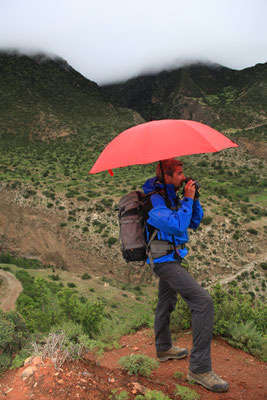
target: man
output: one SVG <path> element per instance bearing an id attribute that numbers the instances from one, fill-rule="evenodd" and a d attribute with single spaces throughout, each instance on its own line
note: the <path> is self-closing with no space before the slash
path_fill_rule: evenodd
<path id="1" fill-rule="evenodd" d="M 155 341 L 157 356 L 161 362 L 170 359 L 180 359 L 188 356 L 188 349 L 172 346 L 171 334 L 169 326 L 170 314 L 175 308 L 177 300 L 177 293 L 181 295 L 188 305 L 192 313 L 193 347 L 190 355 L 188 375 L 188 379 L 193 380 L 210 390 L 217 392 L 224 392 L 228 390 L 228 383 L 217 376 L 212 370 L 210 350 L 212 338 L 213 322 L 213 302 L 211 297 L 181 265 L 181 261 L 188 252 L 184 244 L 188 241 L 187 228 L 197 229 L 203 217 L 203 211 L 199 201 L 196 197 L 195 181 L 191 180 L 186 183 L 182 202 L 177 198 L 176 194 L 183 186 L 185 179 L 183 172 L 183 163 L 175 159 L 163 160 L 157 167 L 156 177 L 148 180 L 143 187 L 145 193 L 157 192 L 148 197 L 144 207 L 144 216 L 147 223 L 146 227 L 147 239 L 155 238 L 151 243 L 151 255 L 155 273 L 159 278 L 159 287 L 158 302 L 155 315 Z"/>

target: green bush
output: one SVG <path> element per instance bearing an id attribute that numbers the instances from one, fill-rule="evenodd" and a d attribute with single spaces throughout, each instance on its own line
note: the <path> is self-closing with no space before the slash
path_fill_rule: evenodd
<path id="1" fill-rule="evenodd" d="M 177 296 L 177 303 L 174 311 L 172 312 L 170 321 L 170 325 L 172 332 L 177 332 L 181 330 L 185 330 L 190 328 L 192 319 L 190 310 L 186 303 L 181 296 Z"/>
<path id="2" fill-rule="evenodd" d="M 175 395 L 180 397 L 183 400 L 195 400 L 200 399 L 200 395 L 195 391 L 192 389 L 185 386 L 177 385 L 175 391 Z"/>
<path id="3" fill-rule="evenodd" d="M 211 216 L 206 216 L 202 219 L 202 223 L 205 225 L 208 225 L 212 223 L 212 219 L 213 220 Z"/>
<path id="4" fill-rule="evenodd" d="M 257 235 L 258 233 L 258 231 L 257 230 L 253 228 L 249 228 L 248 230 L 247 228 L 247 232 L 251 233 L 249 234 Z"/>
<path id="5" fill-rule="evenodd" d="M 60 308 L 63 318 L 66 320 L 70 319 L 75 322 L 82 325 L 85 333 L 91 337 L 99 331 L 99 325 L 102 320 L 104 316 L 104 305 L 99 301 L 91 302 L 87 299 L 86 303 L 82 303 L 78 297 L 71 289 L 67 288 L 62 288 L 64 289 L 57 293 Z"/>
<path id="6" fill-rule="evenodd" d="M 25 319 L 27 326 L 31 332 L 48 332 L 55 319 L 56 321 L 59 317 L 59 312 L 58 307 L 54 307 L 54 301 L 50 297 L 51 293 L 46 280 L 40 277 L 36 277 L 33 282 L 27 285 L 25 291 L 25 286 L 23 285 L 24 289 L 22 293 L 17 300 L 17 309 Z"/>
<path id="7" fill-rule="evenodd" d="M 107 243 L 108 241 L 108 245 L 110 246 L 116 243 L 117 242 L 117 238 L 113 237 L 109 237 Z"/>
<path id="8" fill-rule="evenodd" d="M 67 285 L 69 288 L 73 288 L 76 287 L 76 284 L 72 282 L 68 282 L 70 283 L 67 283 Z"/>
<path id="9" fill-rule="evenodd" d="M 154 368 L 158 367 L 159 363 L 156 360 L 151 358 L 144 355 L 128 355 L 130 356 L 125 356 L 120 359 L 119 362 L 120 365 L 127 370 L 130 375 L 134 375 L 149 376 L 151 372 Z"/>
<path id="10" fill-rule="evenodd" d="M 4 352 L 0 354 L 0 374 L 6 370 L 11 364 L 12 362 L 12 358 L 11 354 L 9 354 Z"/>
<path id="11" fill-rule="evenodd" d="M 184 375 L 184 373 L 180 371 L 175 371 L 173 375 L 175 379 L 182 379 L 182 378 Z"/>
<path id="12" fill-rule="evenodd" d="M 78 343 L 79 339 L 79 337 L 84 335 L 84 331 L 83 326 L 79 324 L 69 320 L 70 321 L 64 321 L 61 323 L 52 327 L 50 331 L 52 333 L 58 333 L 63 331 L 67 339 L 72 341 L 76 343 Z"/>
<path id="13" fill-rule="evenodd" d="M 162 392 L 160 391 L 153 390 L 150 390 L 146 391 L 145 395 L 138 395 L 134 398 L 137 400 L 171 400 L 170 397 L 169 397 Z"/>
<path id="14" fill-rule="evenodd" d="M 230 337 L 228 340 L 230 344 L 234 347 L 240 348 L 249 353 L 256 356 L 262 356 L 263 339 L 260 333 L 256 329 L 251 322 L 248 322 L 244 324 L 243 323 L 235 324 L 231 327 L 230 332 Z"/>
<path id="15" fill-rule="evenodd" d="M 232 327 L 236 324 L 251 322 L 255 327 L 258 332 L 262 335 L 264 334 L 267 328 L 267 308 L 264 303 L 258 301 L 254 301 L 251 296 L 242 294 L 238 287 L 233 287 L 231 294 L 222 288 L 220 284 L 217 284 L 213 289 L 211 293 L 214 304 L 214 334 L 224 335 L 222 336 L 230 337 Z"/>
<path id="16" fill-rule="evenodd" d="M 12 359 L 12 355 L 20 350 L 26 343 L 29 333 L 24 320 L 17 312 L 11 311 L 6 313 L 0 310 L 0 352 L 1 350 L 0 359 L 0 373 L 11 364 Z"/>
<path id="17" fill-rule="evenodd" d="M 233 234 L 233 238 L 234 240 L 238 240 L 240 237 L 240 231 L 239 230 L 235 231 L 235 233 Z"/>
<path id="18" fill-rule="evenodd" d="M 90 274 L 86 273 L 85 273 L 80 277 L 84 280 L 91 279 L 92 278 Z"/>
<path id="19" fill-rule="evenodd" d="M 110 400 L 128 400 L 129 398 L 129 394 L 125 391 L 121 391 L 119 394 L 118 389 L 114 389 L 111 391 L 111 395 L 109 397 Z"/>
<path id="20" fill-rule="evenodd" d="M 59 281 L 60 280 L 60 276 L 58 274 L 54 275 L 56 274 L 52 275 L 48 275 L 49 278 L 54 281 Z"/>
<path id="21" fill-rule="evenodd" d="M 13 264 L 21 268 L 28 269 L 38 269 L 45 268 L 46 266 L 42 264 L 41 264 L 39 260 L 32 259 L 28 259 L 21 257 L 17 257 L 12 255 L 8 252 L 2 252 L 0 255 L 0 263 L 7 264 Z"/>

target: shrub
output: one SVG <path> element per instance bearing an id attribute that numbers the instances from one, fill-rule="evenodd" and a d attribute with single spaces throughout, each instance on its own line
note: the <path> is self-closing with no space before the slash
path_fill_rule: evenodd
<path id="1" fill-rule="evenodd" d="M 232 295 L 223 289 L 219 283 L 213 289 L 211 293 L 214 304 L 214 334 L 223 335 L 227 337 L 231 337 L 231 330 L 235 324 L 239 324 L 241 323 L 245 324 L 250 321 L 261 335 L 266 331 L 267 326 L 267 321 L 266 317 L 267 307 L 262 303 L 258 301 L 254 302 L 250 295 L 243 295 L 238 287 L 232 287 Z"/>
<path id="2" fill-rule="evenodd" d="M 156 360 L 151 358 L 144 355 L 128 355 L 130 356 L 125 356 L 120 359 L 119 362 L 120 365 L 127 370 L 130 375 L 134 375 L 149 376 L 151 372 L 154 368 L 158 367 L 159 363 Z"/>
<path id="3" fill-rule="evenodd" d="M 86 303 L 82 303 L 77 296 L 70 288 L 64 288 L 57 293 L 60 308 L 62 315 L 66 320 L 70 319 L 75 322 L 82 325 L 86 334 L 88 334 L 90 337 L 94 334 L 98 332 L 99 325 L 104 315 L 104 305 L 99 301 L 91 302 L 87 300 Z"/>
<path id="4" fill-rule="evenodd" d="M 256 229 L 250 228 L 246 230 L 248 231 L 246 232 L 250 232 L 248 233 L 256 235 L 258 234 L 258 231 Z"/>
<path id="5" fill-rule="evenodd" d="M 77 200 L 80 201 L 87 201 L 90 199 L 88 197 L 81 195 L 77 197 Z"/>
<path id="6" fill-rule="evenodd" d="M 181 296 L 177 296 L 177 303 L 174 311 L 172 312 L 171 317 L 170 324 L 171 330 L 176 332 L 181 330 L 185 330 L 191 327 L 191 312 L 189 308 L 186 303 Z"/>
<path id="7" fill-rule="evenodd" d="M 73 288 L 76 287 L 76 284 L 72 282 L 68 282 L 70 283 L 67 283 L 67 285 L 69 288 Z"/>
<path id="8" fill-rule="evenodd" d="M 11 268 L 8 266 L 4 266 L 6 267 L 0 267 L 0 269 L 4 270 L 5 271 L 9 271 L 7 272 L 11 271 Z"/>
<path id="9" fill-rule="evenodd" d="M 116 243 L 117 242 L 117 238 L 111 237 L 109 237 L 107 243 L 108 241 L 108 245 L 110 246 Z"/>
<path id="10" fill-rule="evenodd" d="M 145 395 L 138 395 L 134 398 L 137 400 L 171 400 L 168 396 L 163 393 L 164 392 L 153 390 L 149 390 L 147 391 L 146 391 Z"/>
<path id="11" fill-rule="evenodd" d="M 79 343 L 75 344 L 71 343 L 65 336 L 64 331 L 59 333 L 51 333 L 43 340 L 41 344 L 34 343 L 33 346 L 35 355 L 42 356 L 43 359 L 49 358 L 52 360 L 54 365 L 56 369 L 60 368 L 63 365 L 65 361 L 80 358 L 83 348 Z"/>
<path id="12" fill-rule="evenodd" d="M 122 391 L 119 393 L 118 394 L 118 389 L 114 389 L 111 391 L 111 395 L 109 397 L 110 400 L 128 400 L 129 398 L 129 396 L 127 392 L 126 391 Z"/>
<path id="13" fill-rule="evenodd" d="M 175 371 L 173 375 L 175 379 L 181 379 L 184 375 L 184 373 L 180 371 Z"/>
<path id="14" fill-rule="evenodd" d="M 244 323 L 238 324 L 234 324 L 230 331 L 231 338 L 227 341 L 234 347 L 240 348 L 249 353 L 256 356 L 260 356 L 262 352 L 263 340 L 262 336 L 256 329 L 251 322 Z"/>
<path id="15" fill-rule="evenodd" d="M 175 395 L 177 396 L 181 396 L 179 397 L 183 400 L 196 400 L 200 398 L 200 396 L 197 392 L 192 389 L 189 388 L 185 386 L 178 385 L 176 386 Z"/>
<path id="16" fill-rule="evenodd" d="M 233 238 L 234 240 L 238 240 L 240 237 L 240 231 L 239 230 L 235 231 L 235 233 L 233 234 Z"/>
<path id="17" fill-rule="evenodd" d="M 1 351 L 0 358 L 0 373 L 11 364 L 13 354 L 21 349 L 26 342 L 29 333 L 24 320 L 17 312 L 11 311 L 6 313 L 0 310 L 0 347 Z"/>
<path id="18" fill-rule="evenodd" d="M 87 273 L 85 273 L 80 277 L 84 280 L 91 279 L 92 278 L 91 275 L 86 272 Z"/>
<path id="19" fill-rule="evenodd" d="M 212 221 L 213 220 L 212 217 L 208 216 L 207 216 L 202 219 L 202 223 L 205 225 L 209 225 Z"/>
<path id="20" fill-rule="evenodd" d="M 58 333 L 63 332 L 67 339 L 72 341 L 76 343 L 79 341 L 79 337 L 83 335 L 84 333 L 83 326 L 79 324 L 72 321 L 64 321 L 60 324 L 52 327 L 51 329 L 51 333 Z"/>
<path id="21" fill-rule="evenodd" d="M 51 275 L 47 276 L 52 280 L 55 281 L 59 281 L 60 280 L 60 276 L 57 274 L 55 275 Z"/>

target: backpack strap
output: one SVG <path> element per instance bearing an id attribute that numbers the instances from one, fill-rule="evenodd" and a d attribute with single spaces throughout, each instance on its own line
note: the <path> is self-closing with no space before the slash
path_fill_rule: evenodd
<path id="1" fill-rule="evenodd" d="M 159 230 L 155 228 L 147 245 L 147 253 L 150 263 L 152 270 L 154 270 L 154 265 L 151 249 L 150 245 L 151 243 L 154 239 L 159 231 Z"/>

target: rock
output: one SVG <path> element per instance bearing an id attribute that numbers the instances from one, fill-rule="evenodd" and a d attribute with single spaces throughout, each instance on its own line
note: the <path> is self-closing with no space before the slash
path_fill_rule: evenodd
<path id="1" fill-rule="evenodd" d="M 27 378 L 32 375 L 33 375 L 33 373 L 38 369 L 34 366 L 30 366 L 23 370 L 22 375 L 21 373 L 21 378 Z"/>
<path id="2" fill-rule="evenodd" d="M 138 391 L 143 394 L 145 394 L 145 393 L 147 390 L 147 388 L 146 388 L 142 385 L 137 382 L 133 382 L 132 385 L 133 385 L 133 389 L 132 394 L 134 390 L 135 391 Z"/>
<path id="3" fill-rule="evenodd" d="M 93 376 L 93 374 L 86 371 L 82 371 L 84 372 L 80 373 L 84 376 L 91 377 Z"/>
<path id="4" fill-rule="evenodd" d="M 24 362 L 24 366 L 31 364 L 32 360 L 34 357 L 32 356 L 28 357 Z"/>
<path id="5" fill-rule="evenodd" d="M 139 349 L 139 348 L 135 346 L 134 348 L 133 346 L 133 351 L 138 351 Z"/>
<path id="6" fill-rule="evenodd" d="M 64 384 L 64 380 L 63 379 L 59 379 L 57 382 L 60 384 Z"/>
<path id="7" fill-rule="evenodd" d="M 37 356 L 39 357 L 34 357 L 31 362 L 31 364 L 35 366 L 41 364 L 42 360 L 41 357 Z"/>

